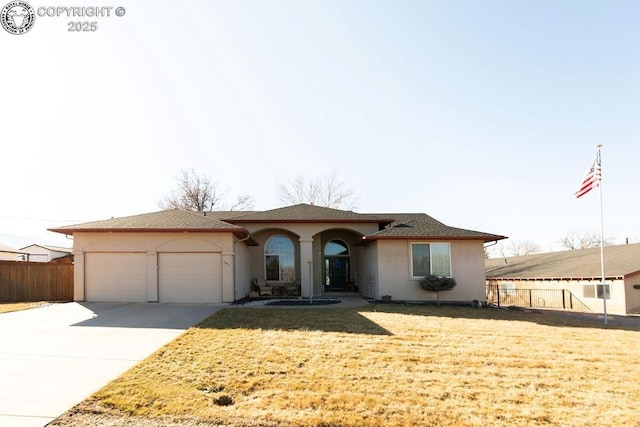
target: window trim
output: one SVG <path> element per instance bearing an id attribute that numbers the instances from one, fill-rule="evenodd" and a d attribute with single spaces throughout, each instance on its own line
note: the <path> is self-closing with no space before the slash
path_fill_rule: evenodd
<path id="1" fill-rule="evenodd" d="M 293 266 L 292 279 L 294 282 L 296 278 L 295 251 L 295 245 L 290 237 L 283 234 L 276 234 L 269 236 L 265 242 L 263 252 L 263 268 L 265 281 L 273 283 L 283 282 L 285 281 L 282 276 L 282 265 L 279 257 L 286 256 L 293 256 Z M 267 253 L 267 245 L 271 239 L 275 238 L 278 237 L 282 237 L 288 240 L 292 247 L 292 254 L 282 253 Z M 278 256 L 278 280 L 267 279 L 267 256 Z"/>
<path id="2" fill-rule="evenodd" d="M 431 253 L 431 245 L 446 245 L 448 249 L 449 267 L 449 274 L 445 277 L 453 277 L 453 265 L 451 251 L 451 242 L 440 242 L 426 241 L 424 242 L 416 241 L 414 242 L 410 242 L 409 247 L 409 270 L 410 280 L 421 280 L 425 278 L 425 276 L 418 276 L 414 275 L 413 266 L 414 265 L 413 258 L 413 245 L 429 245 L 429 267 L 431 272 L 433 272 L 433 263 Z"/>

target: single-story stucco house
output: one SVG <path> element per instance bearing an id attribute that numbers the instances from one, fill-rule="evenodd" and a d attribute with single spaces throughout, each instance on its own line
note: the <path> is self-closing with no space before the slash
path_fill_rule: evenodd
<path id="1" fill-rule="evenodd" d="M 170 210 L 54 228 L 50 231 L 74 236 L 74 300 L 79 301 L 197 302 L 231 302 L 249 295 L 256 280 L 276 287 L 295 284 L 294 289 L 303 297 L 334 292 L 356 292 L 376 299 L 390 294 L 394 300 L 422 301 L 436 298 L 419 287 L 419 280 L 427 274 L 454 277 L 458 286 L 439 297 L 444 301 L 485 301 L 484 243 L 504 239 L 499 235 L 450 227 L 425 214 L 365 214 L 304 204 L 258 212 L 193 212 Z"/>
<path id="2" fill-rule="evenodd" d="M 498 286 L 502 295 L 507 297 L 517 289 L 565 289 L 595 313 L 604 313 L 600 248 L 588 248 L 515 257 L 488 259 L 486 263 L 487 285 Z M 604 248 L 605 272 L 605 282 L 609 292 L 607 300 L 607 312 L 613 314 L 631 314 L 640 313 L 640 244 L 608 246 Z"/>
<path id="3" fill-rule="evenodd" d="M 21 248 L 20 251 L 23 254 L 18 258 L 23 261 L 38 262 L 49 262 L 53 260 L 68 257 L 70 258 L 72 254 L 72 249 L 64 247 L 40 244 L 34 244 Z"/>

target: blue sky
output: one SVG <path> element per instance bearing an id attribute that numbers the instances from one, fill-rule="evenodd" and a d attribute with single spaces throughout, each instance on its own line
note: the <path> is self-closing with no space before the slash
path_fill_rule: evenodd
<path id="1" fill-rule="evenodd" d="M 632 1 L 327 1 L 216 1 L 122 2 L 126 16 L 98 19 L 98 32 L 68 33 L 68 18 L 37 17 L 31 32 L 17 37 L 0 30 L 2 97 L 0 117 L 2 127 L 0 243 L 16 246 L 34 243 L 70 243 L 62 237 L 44 230 L 49 227 L 159 210 L 157 202 L 173 188 L 179 170 L 194 167 L 234 193 L 250 193 L 256 200 L 255 209 L 278 208 L 277 185 L 300 175 L 315 177 L 335 172 L 357 196 L 356 210 L 362 212 L 425 212 L 450 225 L 495 233 L 538 243 L 543 250 L 558 249 L 557 241 L 570 231 L 599 232 L 598 198 L 596 191 L 578 200 L 572 196 L 595 156 L 595 145 L 603 144 L 605 235 L 615 242 L 639 241 L 636 163 L 639 159 L 640 67 L 640 4 Z M 31 3 L 34 7 L 64 5 Z"/>

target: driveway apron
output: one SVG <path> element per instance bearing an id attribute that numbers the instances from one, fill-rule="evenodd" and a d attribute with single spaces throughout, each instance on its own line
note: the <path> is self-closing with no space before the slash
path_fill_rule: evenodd
<path id="1" fill-rule="evenodd" d="M 45 425 L 169 342 L 225 305 L 219 304 L 118 303 L 64 303 L 0 315 L 0 426 L 32 427 Z"/>

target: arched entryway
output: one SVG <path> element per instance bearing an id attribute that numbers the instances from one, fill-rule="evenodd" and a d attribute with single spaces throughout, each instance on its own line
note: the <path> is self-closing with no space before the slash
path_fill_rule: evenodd
<path id="1" fill-rule="evenodd" d="M 333 239 L 326 243 L 324 250 L 324 290 L 328 292 L 342 291 L 346 291 L 349 283 L 350 285 L 350 253 L 348 245 L 343 241 L 339 239 Z"/>

